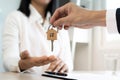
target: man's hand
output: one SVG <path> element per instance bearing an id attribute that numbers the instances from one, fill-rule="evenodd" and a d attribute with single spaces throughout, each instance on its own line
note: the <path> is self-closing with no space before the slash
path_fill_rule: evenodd
<path id="1" fill-rule="evenodd" d="M 66 64 L 65 64 L 59 57 L 56 61 L 52 62 L 47 70 L 47 71 L 58 72 L 65 73 L 63 72 L 68 72 L 68 68 Z"/>
<path id="2" fill-rule="evenodd" d="M 94 11 L 81 8 L 73 3 L 69 3 L 57 9 L 53 15 L 50 21 L 50 23 L 54 25 L 55 26 L 56 26 L 60 29 L 62 29 L 62 25 L 64 25 L 64 28 L 67 29 L 70 27 L 68 26 L 74 26 L 80 28 L 86 29 L 96 26 L 105 26 L 106 20 L 105 22 L 106 18 L 105 20 L 106 15 L 106 11 L 102 10 L 104 11 Z"/>
<path id="3" fill-rule="evenodd" d="M 41 66 L 46 65 L 56 60 L 56 57 L 55 56 L 51 56 L 47 57 L 48 56 L 36 57 L 30 57 L 28 51 L 23 51 L 25 52 L 22 52 L 20 56 L 21 58 L 21 60 L 19 62 L 19 66 L 21 71 L 23 71 L 35 66 Z"/>

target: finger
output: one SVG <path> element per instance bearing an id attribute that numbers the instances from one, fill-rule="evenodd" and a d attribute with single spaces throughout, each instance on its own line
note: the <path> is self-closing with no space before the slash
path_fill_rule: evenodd
<path id="1" fill-rule="evenodd" d="M 61 30 L 62 30 L 62 26 L 58 26 L 58 29 Z"/>
<path id="2" fill-rule="evenodd" d="M 23 52 L 20 54 L 21 59 L 25 59 L 30 58 L 29 53 L 27 50 Z"/>
<path id="3" fill-rule="evenodd" d="M 59 72 L 61 73 L 68 72 L 68 68 L 66 64 L 64 64 L 64 65 Z"/>
<path id="4" fill-rule="evenodd" d="M 62 25 L 62 26 L 58 26 L 58 29 L 61 30 L 62 30 L 63 26 L 66 31 L 67 30 L 69 29 L 69 25 Z"/>
<path id="5" fill-rule="evenodd" d="M 64 65 L 64 63 L 62 62 L 58 64 L 56 68 L 55 68 L 53 72 L 59 72 Z"/>
<path id="6" fill-rule="evenodd" d="M 52 63 L 51 63 L 50 67 L 46 70 L 50 71 L 54 71 L 57 66 L 57 65 L 61 63 L 61 60 L 57 60 L 59 61 L 56 61 Z"/>
<path id="7" fill-rule="evenodd" d="M 68 4 L 65 5 L 57 9 L 56 10 L 50 20 L 51 25 L 52 24 L 57 20 L 63 17 L 66 17 L 68 14 Z"/>
<path id="8" fill-rule="evenodd" d="M 61 25 L 62 26 L 57 26 L 58 31 L 59 30 L 61 30 L 63 26 Z M 55 28 L 56 26 L 52 26 Z"/>
<path id="9" fill-rule="evenodd" d="M 59 18 L 60 14 L 60 9 L 59 8 L 57 9 L 56 10 L 50 20 L 50 23 L 53 24 L 55 20 L 57 20 Z"/>
<path id="10" fill-rule="evenodd" d="M 69 29 L 69 26 L 64 26 L 64 29 L 67 30 Z"/>
<path id="11" fill-rule="evenodd" d="M 51 25 L 52 24 L 57 20 L 60 18 L 61 18 L 61 15 L 62 17 L 65 13 L 65 6 L 63 6 L 57 9 L 56 10 L 50 20 Z"/>
<path id="12" fill-rule="evenodd" d="M 70 24 L 70 23 L 69 19 L 70 21 L 69 16 L 65 17 L 59 19 L 55 21 L 53 25 L 56 26 L 58 26 L 66 24 Z"/>

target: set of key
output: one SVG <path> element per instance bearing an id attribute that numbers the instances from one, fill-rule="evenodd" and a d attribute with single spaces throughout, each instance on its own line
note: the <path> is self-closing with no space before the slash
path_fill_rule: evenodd
<path id="1" fill-rule="evenodd" d="M 54 46 L 53 42 L 54 44 L 54 40 L 58 40 L 57 39 L 58 28 L 56 31 L 52 25 L 51 24 L 48 28 L 47 35 L 47 40 L 51 40 L 51 51 L 53 51 Z"/>

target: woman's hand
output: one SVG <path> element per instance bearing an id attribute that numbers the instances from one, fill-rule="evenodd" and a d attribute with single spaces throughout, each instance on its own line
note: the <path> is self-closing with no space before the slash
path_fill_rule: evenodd
<path id="1" fill-rule="evenodd" d="M 23 71 L 35 66 L 41 66 L 46 65 L 56 60 L 56 57 L 55 56 L 51 56 L 47 57 L 48 56 L 36 57 L 30 57 L 28 51 L 23 51 L 25 52 L 22 52 L 20 56 L 21 58 L 21 60 L 19 62 L 19 66 L 21 71 Z"/>
<path id="2" fill-rule="evenodd" d="M 56 61 L 52 62 L 47 70 L 48 71 L 54 72 L 58 72 L 63 73 L 68 72 L 68 68 L 66 64 L 65 64 L 59 57 Z"/>

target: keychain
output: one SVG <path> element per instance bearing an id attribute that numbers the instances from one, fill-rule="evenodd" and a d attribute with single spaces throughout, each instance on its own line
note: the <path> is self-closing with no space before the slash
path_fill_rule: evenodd
<path id="1" fill-rule="evenodd" d="M 47 40 L 51 40 L 51 51 L 53 51 L 54 45 L 53 46 L 54 40 L 58 40 L 57 39 L 58 27 L 57 30 L 54 29 L 52 25 L 51 24 L 48 28 L 47 35 Z"/>

